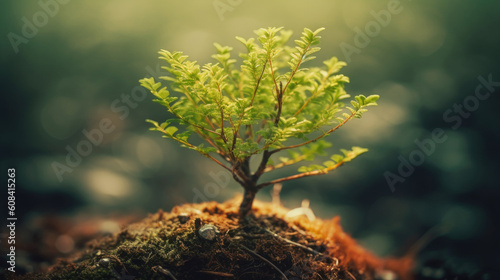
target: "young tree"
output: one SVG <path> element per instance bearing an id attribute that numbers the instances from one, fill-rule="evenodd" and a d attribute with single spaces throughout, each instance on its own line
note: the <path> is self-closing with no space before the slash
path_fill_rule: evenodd
<path id="1" fill-rule="evenodd" d="M 346 64 L 333 57 L 323 62 L 324 68 L 315 67 L 303 68 L 305 62 L 315 59 L 313 54 L 319 50 L 320 34 L 324 27 L 313 31 L 306 28 L 293 47 L 286 45 L 293 32 L 279 28 L 269 28 L 256 30 L 258 44 L 253 37 L 247 40 L 240 37 L 235 38 L 246 47 L 246 53 L 241 53 L 242 62 L 238 69 L 235 59 L 231 58 L 231 47 L 214 44 L 218 52 L 213 57 L 218 63 L 209 63 L 201 67 L 181 52 L 160 51 L 160 58 L 169 64 L 163 67 L 172 75 L 160 78 L 170 82 L 171 89 L 182 94 L 180 98 L 171 96 L 169 91 L 153 78 L 146 78 L 139 81 L 156 97 L 154 101 L 166 107 L 173 117 L 161 123 L 147 119 L 154 126 L 150 129 L 163 133 L 163 137 L 173 139 L 185 147 L 196 151 L 228 170 L 236 181 L 245 189 L 239 212 L 243 218 L 250 212 L 256 193 L 265 186 L 309 176 L 326 174 L 368 150 L 356 146 L 349 150 L 342 150 L 342 155 L 336 154 L 321 165 L 300 166 L 297 174 L 264 182 L 258 182 L 263 174 L 283 167 L 314 159 L 318 155 L 325 155 L 324 149 L 332 145 L 323 139 L 354 118 L 360 118 L 368 106 L 376 105 L 379 95 L 358 95 L 346 105 L 344 101 L 350 97 L 344 90 L 344 84 L 350 80 L 337 72 Z M 279 157 L 279 162 L 274 162 L 271 156 L 287 150 L 290 157 Z M 190 137 L 194 132 L 205 144 L 195 145 Z M 253 172 L 249 162 L 255 157 L 261 161 Z M 178 132 L 181 126 L 184 131 Z"/>

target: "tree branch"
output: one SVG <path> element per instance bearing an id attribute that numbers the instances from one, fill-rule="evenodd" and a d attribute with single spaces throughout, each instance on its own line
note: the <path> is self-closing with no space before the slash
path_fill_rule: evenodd
<path id="1" fill-rule="evenodd" d="M 283 92 L 286 91 L 287 88 L 296 72 L 297 72 L 302 62 L 303 58 L 305 54 L 309 49 L 311 45 L 312 44 L 308 44 L 303 53 L 300 53 L 300 57 L 301 57 L 295 68 L 292 72 L 289 79 L 288 80 L 283 90 Z"/>
<path id="2" fill-rule="evenodd" d="M 248 183 L 252 181 L 251 178 L 249 167 L 249 159 L 251 158 L 246 158 L 243 162 L 239 162 L 239 161 L 232 163 L 233 168 L 232 169 L 231 173 L 233 174 L 233 178 L 245 188 L 247 187 Z"/>
<path id="3" fill-rule="evenodd" d="M 318 86 L 318 88 L 306 101 L 296 112 L 293 116 L 297 116 L 310 102 L 320 91 L 320 88 L 323 88 L 328 78 L 333 72 L 334 71 L 330 69 L 323 79 L 321 85 Z"/>
<path id="4" fill-rule="evenodd" d="M 168 136 L 170 136 L 170 138 L 192 149 L 196 150 L 197 147 L 189 143 L 188 142 L 173 136 L 173 135 L 168 134 L 164 129 L 159 126 L 156 126 L 159 131 L 167 135 Z M 197 150 L 201 154 L 206 157 L 212 160 L 221 166 L 229 171 L 231 171 L 231 168 L 228 167 L 207 153 L 203 153 Z M 216 151 L 220 154 L 221 154 L 220 150 Z"/>
<path id="5" fill-rule="evenodd" d="M 189 91 L 185 85 L 182 85 L 183 89 L 184 87 L 185 92 L 183 92 L 189 100 L 193 103 L 195 109 L 196 108 L 198 107 L 196 103 L 195 104 L 194 100 L 186 93 L 189 92 Z M 210 120 L 208 116 L 205 116 L 205 119 L 208 124 L 209 124 L 213 131 L 214 129 L 215 131 L 215 127 L 214 125 Z M 199 100 L 203 103 L 206 104 L 206 102 L 202 99 L 200 95 L 198 95 Z M 199 80 L 197 82 L 204 88 L 206 87 L 202 84 L 201 84 Z"/>
<path id="6" fill-rule="evenodd" d="M 215 131 L 209 129 L 199 125 L 191 122 L 187 120 L 173 110 L 173 109 L 167 102 L 168 106 L 167 104 L 169 110 L 174 116 L 183 121 L 195 127 L 207 132 L 212 133 L 219 136 L 220 137 L 221 135 Z"/>
<path id="7" fill-rule="evenodd" d="M 286 280 L 288 280 L 288 279 L 284 273 L 277 267 L 271 262 L 265 258 L 254 251 L 249 249 L 250 248 L 245 247 L 243 244 L 238 245 L 246 251 L 250 253 L 255 256 L 264 261 L 274 268 L 277 272 L 279 272 L 282 278 Z"/>
<path id="8" fill-rule="evenodd" d="M 221 105 L 217 99 L 216 97 L 215 100 L 215 101 L 220 111 L 220 117 L 221 119 L 220 124 L 221 132 L 220 134 L 221 138 L 226 145 L 227 145 L 227 140 L 224 131 L 224 114 L 222 105 Z M 221 103 L 223 98 L 222 92 L 220 88 L 220 86 L 218 83 L 218 90 L 220 94 L 221 98 Z"/>
<path id="9" fill-rule="evenodd" d="M 273 154 L 280 151 L 284 150 L 289 149 L 300 147 L 316 141 L 332 133 L 336 130 L 343 126 L 346 122 L 352 118 L 358 111 L 357 109 L 355 112 L 354 112 L 347 118 L 342 122 L 333 128 L 329 130 L 321 135 L 315 138 L 299 144 L 288 146 L 287 146 L 270 151 Z"/>
<path id="10" fill-rule="evenodd" d="M 253 104 L 254 99 L 256 95 L 257 91 L 261 81 L 266 68 L 267 63 L 267 59 L 266 58 L 266 62 L 264 65 L 260 75 L 258 79 L 257 80 L 252 96 L 252 98 L 249 106 L 250 108 Z M 243 111 L 239 117 L 239 120 L 237 128 L 234 132 L 233 141 L 231 148 L 231 151 L 233 151 L 235 147 L 237 135 L 239 132 L 242 120 L 245 114 L 245 113 L 244 109 Z"/>
<path id="11" fill-rule="evenodd" d="M 303 154 L 295 159 L 288 160 L 288 161 L 277 164 L 276 165 L 268 166 L 265 168 L 264 173 L 277 169 L 294 164 L 299 162 L 305 159 L 305 157 Z"/>
<path id="12" fill-rule="evenodd" d="M 345 163 L 343 160 L 330 167 L 319 170 L 311 171 L 293 175 L 291 176 L 285 177 L 278 179 L 262 183 L 256 186 L 257 190 L 259 190 L 264 187 L 270 185 L 283 182 L 311 176 L 328 174 L 326 173 L 337 168 L 344 164 Z"/>
<path id="13" fill-rule="evenodd" d="M 276 89 L 277 93 L 277 103 L 278 109 L 276 118 L 274 122 L 275 126 L 278 126 L 278 122 L 279 123 L 282 110 L 282 105 L 283 105 L 282 101 L 283 93 L 283 86 L 281 81 L 280 80 L 280 85 L 279 92 L 278 89 Z"/>
<path id="14" fill-rule="evenodd" d="M 255 182 L 257 182 L 257 181 L 264 172 L 265 169 L 270 157 L 272 154 L 267 150 L 266 149 L 263 153 L 263 156 L 259 166 L 257 170 L 252 176 L 252 180 Z"/>

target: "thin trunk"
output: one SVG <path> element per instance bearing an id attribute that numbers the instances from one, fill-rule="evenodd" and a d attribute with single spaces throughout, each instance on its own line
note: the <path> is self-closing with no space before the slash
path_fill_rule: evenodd
<path id="1" fill-rule="evenodd" d="M 240 183 L 244 189 L 244 193 L 242 201 L 239 208 L 239 212 L 240 218 L 244 218 L 250 212 L 251 212 L 254 199 L 258 190 L 256 187 L 256 184 L 261 174 L 256 175 L 256 174 L 252 175 L 250 169 L 250 156 L 245 158 L 239 167 L 239 171 L 244 174 L 244 181 Z"/>
<path id="2" fill-rule="evenodd" d="M 239 210 L 239 214 L 241 218 L 245 217 L 251 210 L 256 193 L 256 192 L 257 191 L 252 188 L 245 188 L 245 189 L 242 202 L 241 202 Z"/>

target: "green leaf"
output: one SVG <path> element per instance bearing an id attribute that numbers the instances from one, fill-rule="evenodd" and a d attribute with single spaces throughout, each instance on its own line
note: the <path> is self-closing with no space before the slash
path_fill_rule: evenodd
<path id="1" fill-rule="evenodd" d="M 338 163 L 342 161 L 344 158 L 344 157 L 338 154 L 335 154 L 331 156 L 331 158 L 334 162 Z"/>
<path id="2" fill-rule="evenodd" d="M 341 151 L 344 155 L 345 156 L 343 160 L 345 161 L 343 162 L 348 162 L 352 160 L 358 156 L 368 151 L 368 149 L 359 147 L 352 147 L 351 150 L 349 150 L 341 149 Z"/>
<path id="3" fill-rule="evenodd" d="M 150 123 L 157 127 L 160 126 L 157 124 L 159 123 L 153 120 L 147 119 L 146 118 L 146 122 Z"/>
<path id="4" fill-rule="evenodd" d="M 327 167 L 331 167 L 335 165 L 336 163 L 333 161 L 326 161 L 322 164 Z"/>
<path id="5" fill-rule="evenodd" d="M 167 87 L 164 87 L 156 94 L 159 98 L 164 99 L 169 96 L 169 91 L 165 88 Z"/>
<path id="6" fill-rule="evenodd" d="M 178 129 L 177 127 L 172 126 L 167 128 L 166 127 L 165 131 L 167 135 L 173 136 L 174 134 Z"/>
<path id="7" fill-rule="evenodd" d="M 298 168 L 298 172 L 305 173 L 303 172 L 308 172 L 309 170 L 310 169 L 306 166 L 302 166 Z"/>
<path id="8" fill-rule="evenodd" d="M 285 162 L 289 161 L 290 159 L 286 157 L 279 157 L 279 160 L 284 163 Z"/>
<path id="9" fill-rule="evenodd" d="M 360 104 L 357 102 L 353 100 L 351 100 L 350 104 L 351 102 L 351 104 L 354 108 L 354 109 L 358 110 L 360 108 Z M 352 113 L 353 112 L 356 110 L 351 110 L 353 109 L 348 107 L 349 110 L 350 108 Z"/>
<path id="10" fill-rule="evenodd" d="M 379 95 L 372 95 L 368 96 L 365 100 L 365 104 L 368 105 L 376 105 L 376 101 L 379 99 Z"/>

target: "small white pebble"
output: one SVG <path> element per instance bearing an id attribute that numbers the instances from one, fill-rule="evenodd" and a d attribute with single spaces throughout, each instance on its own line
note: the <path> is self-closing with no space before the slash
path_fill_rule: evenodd
<path id="1" fill-rule="evenodd" d="M 198 232 L 201 238 L 202 237 L 204 239 L 209 240 L 211 241 L 215 239 L 217 235 L 218 234 L 220 233 L 217 227 L 211 224 L 206 224 L 200 228 Z"/>

